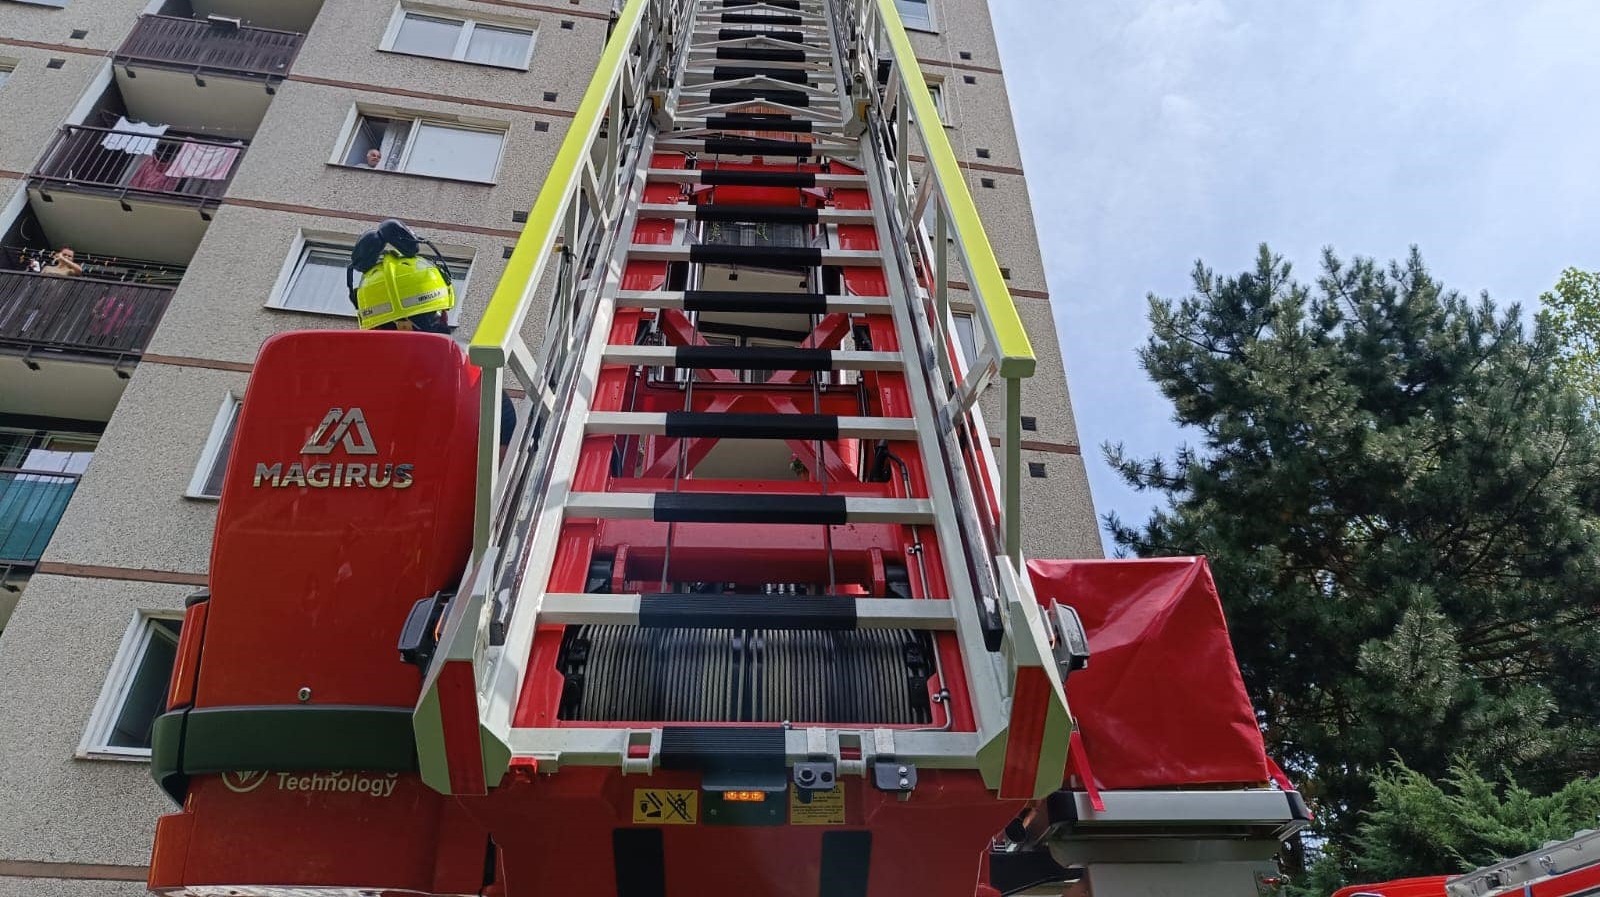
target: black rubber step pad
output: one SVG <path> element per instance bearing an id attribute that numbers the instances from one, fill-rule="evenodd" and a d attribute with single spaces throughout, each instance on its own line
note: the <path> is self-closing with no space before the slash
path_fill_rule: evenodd
<path id="1" fill-rule="evenodd" d="M 812 155 L 818 151 L 815 145 L 809 142 L 729 137 L 704 137 L 704 150 L 707 154 L 740 155 L 754 155 L 802 158 Z"/>
<path id="2" fill-rule="evenodd" d="M 834 495 L 779 495 L 756 493 L 660 493 L 655 496 L 653 519 L 657 522 L 737 523 L 758 524 L 841 525 L 847 522 L 847 506 L 845 497 Z"/>
<path id="3" fill-rule="evenodd" d="M 768 62 L 791 62 L 802 63 L 807 60 L 805 49 L 797 48 L 743 47 L 719 47 L 716 51 L 716 58 L 733 61 Z"/>
<path id="4" fill-rule="evenodd" d="M 839 437 L 838 415 L 799 413 L 783 414 L 761 413 L 727 413 L 674 411 L 666 413 L 665 435 L 669 437 L 707 437 L 711 438 L 833 440 Z"/>
<path id="5" fill-rule="evenodd" d="M 802 70 L 734 65 L 726 66 L 720 65 L 713 68 L 712 78 L 721 81 L 757 77 L 764 77 L 773 80 L 796 84 L 807 84 L 809 80 L 809 73 Z"/>
<path id="6" fill-rule="evenodd" d="M 710 102 L 717 104 L 745 102 L 764 100 L 784 105 L 803 108 L 810 106 L 810 95 L 802 91 L 790 90 L 773 87 L 753 86 L 755 87 L 718 87 L 709 91 Z"/>
<path id="7" fill-rule="evenodd" d="M 833 351 L 825 349 L 780 347 L 747 347 L 702 345 L 676 347 L 673 367 L 702 370 L 713 369 L 736 369 L 782 371 L 828 371 L 833 369 Z"/>
<path id="8" fill-rule="evenodd" d="M 753 31 L 742 29 L 725 29 L 719 29 L 718 40 L 723 41 L 762 37 L 782 42 L 801 44 L 805 43 L 805 36 L 803 32 L 787 31 Z"/>
<path id="9" fill-rule="evenodd" d="M 689 260 L 695 263 L 743 265 L 753 267 L 802 268 L 821 265 L 822 249 L 817 247 L 751 246 L 706 244 L 698 244 L 690 247 Z"/>
<path id="10" fill-rule="evenodd" d="M 705 122 L 706 129 L 736 129 L 796 133 L 811 133 L 813 129 L 813 122 L 806 120 L 797 120 L 785 115 L 735 114 L 708 116 Z"/>
<path id="11" fill-rule="evenodd" d="M 700 169 L 700 183 L 705 185 L 808 188 L 816 186 L 816 175 L 811 172 L 722 169 Z"/>
<path id="12" fill-rule="evenodd" d="M 778 26 L 799 26 L 805 23 L 804 16 L 762 12 L 728 12 L 721 15 L 721 22 L 725 24 L 736 24 Z"/>
<path id="13" fill-rule="evenodd" d="M 828 310 L 826 298 L 823 294 L 803 293 L 767 293 L 736 291 L 685 290 L 683 307 L 685 311 L 789 314 L 825 314 Z"/>

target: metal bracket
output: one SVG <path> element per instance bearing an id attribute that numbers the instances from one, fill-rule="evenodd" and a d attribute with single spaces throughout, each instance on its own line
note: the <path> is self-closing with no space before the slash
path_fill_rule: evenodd
<path id="1" fill-rule="evenodd" d="M 1064 683 L 1071 672 L 1085 669 L 1088 665 L 1090 652 L 1086 631 L 1076 611 L 1071 607 L 1052 601 L 1046 610 L 1045 618 L 1049 624 L 1049 632 L 1053 655 Z"/>
<path id="2" fill-rule="evenodd" d="M 902 800 L 907 798 L 917 785 L 917 767 L 912 764 L 899 762 L 891 758 L 880 758 L 873 763 L 874 785 L 881 791 L 899 794 Z"/>
<path id="3" fill-rule="evenodd" d="M 811 759 L 806 761 L 796 762 L 793 767 L 793 780 L 796 786 L 796 797 L 801 804 L 808 804 L 814 793 L 832 791 L 838 786 L 836 763 L 832 760 Z"/>

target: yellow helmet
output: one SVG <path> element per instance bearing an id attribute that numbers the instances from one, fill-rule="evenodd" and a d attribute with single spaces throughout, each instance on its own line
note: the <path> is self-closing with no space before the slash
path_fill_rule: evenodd
<path id="1" fill-rule="evenodd" d="M 405 257 L 392 250 L 385 250 L 376 265 L 366 270 L 355 293 L 358 322 L 361 329 L 371 329 L 420 314 L 451 309 L 455 303 L 455 293 L 447 271 L 427 259 L 416 256 Z"/>

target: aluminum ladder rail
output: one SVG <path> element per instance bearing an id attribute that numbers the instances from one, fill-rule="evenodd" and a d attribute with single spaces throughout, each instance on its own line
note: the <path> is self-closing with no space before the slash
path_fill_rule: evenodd
<path id="1" fill-rule="evenodd" d="M 789 762 L 825 755 L 844 773 L 864 773 L 879 755 L 935 768 L 976 768 L 1002 797 L 1038 799 L 1060 788 L 1071 724 L 1063 688 L 1067 618 L 1044 614 L 1028 588 L 1020 546 L 1020 387 L 1034 367 L 1033 355 L 936 112 L 918 69 L 892 0 L 693 0 L 630 0 L 622 13 L 469 351 L 484 373 L 473 563 L 447 612 L 414 719 L 423 780 L 444 793 L 484 794 L 516 761 L 550 773 L 565 765 L 602 765 L 645 774 L 658 766 L 660 729 L 522 728 L 513 725 L 535 631 L 543 624 L 636 620 L 638 599 L 546 593 L 543 582 L 565 517 L 659 517 L 660 495 L 570 492 L 571 473 L 583 435 L 653 425 L 646 421 L 590 413 L 589 394 L 603 364 L 684 364 L 684 353 L 607 345 L 608 325 L 619 307 L 669 308 L 684 301 L 683 293 L 624 294 L 619 275 L 630 256 L 678 259 L 686 247 L 630 245 L 640 214 L 661 215 L 639 201 L 653 179 L 705 181 L 705 172 L 651 170 L 654 152 L 712 152 L 729 116 L 754 101 L 805 117 L 821 155 L 849 162 L 863 175 L 818 174 L 815 183 L 847 183 L 870 190 L 880 251 L 874 259 L 823 249 L 823 265 L 882 265 L 901 353 L 830 351 L 818 364 L 834 369 L 899 369 L 907 375 L 919 448 L 932 481 L 926 499 L 854 499 L 844 502 L 846 518 L 932 526 L 945 552 L 947 601 L 858 600 L 857 624 L 952 631 L 960 643 L 976 725 L 975 732 L 795 727 L 784 735 Z M 952 350 L 949 275 L 953 261 L 966 270 L 982 343 L 970 370 Z M 802 84 L 758 70 L 718 80 L 717 50 L 731 46 L 753 61 L 779 54 L 792 61 L 797 43 Z M 510 454 L 499 464 L 497 401 L 509 374 L 529 393 Z M 996 377 L 1006 382 L 1003 463 L 994 459 L 977 398 Z M 728 35 L 729 16 L 783 17 L 784 35 Z M 884 298 L 828 296 L 829 310 L 884 312 Z M 526 341 L 530 312 L 545 301 L 551 308 L 537 356 Z M 861 434 L 906 431 L 886 418 L 851 422 Z M 930 159 L 920 177 L 908 165 L 913 137 Z M 979 483 L 1004 484 L 998 519 Z M 880 61 L 889 69 L 885 89 L 876 87 Z"/>

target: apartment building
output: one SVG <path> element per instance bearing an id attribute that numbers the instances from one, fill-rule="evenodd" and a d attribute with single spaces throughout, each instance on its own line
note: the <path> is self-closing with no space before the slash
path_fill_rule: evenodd
<path id="1" fill-rule="evenodd" d="M 430 237 L 447 255 L 460 288 L 459 323 L 469 333 L 493 289 L 606 38 L 613 0 L 0 0 L 0 614 L 0 897 L 140 892 L 154 818 L 168 807 L 147 776 L 149 730 L 171 668 L 184 598 L 206 582 L 211 526 L 236 414 L 259 344 L 274 332 L 353 325 L 343 283 L 349 246 L 374 221 L 399 216 Z M 1096 556 L 1100 550 L 999 56 L 984 0 L 896 0 L 1041 362 L 1024 398 L 1025 526 L 1032 557 Z M 34 269 L 58 264 L 71 248 L 70 278 Z"/>

